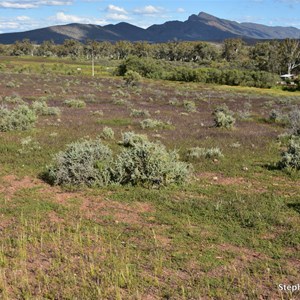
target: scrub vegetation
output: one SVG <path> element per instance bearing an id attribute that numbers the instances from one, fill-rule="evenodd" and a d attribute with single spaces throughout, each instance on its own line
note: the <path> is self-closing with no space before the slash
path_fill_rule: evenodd
<path id="1" fill-rule="evenodd" d="M 151 78 L 140 73 L 143 78 L 128 70 L 125 78 L 113 75 L 119 64 L 95 64 L 95 77 L 90 76 L 90 64 L 65 58 L 27 57 L 1 57 L 0 85 L 0 299 L 223 299 L 298 299 L 300 292 L 280 291 L 278 284 L 299 284 L 300 262 L 300 171 L 299 124 L 300 92 L 285 91 L 280 88 L 261 88 L 219 85 L 205 82 L 179 82 Z"/>

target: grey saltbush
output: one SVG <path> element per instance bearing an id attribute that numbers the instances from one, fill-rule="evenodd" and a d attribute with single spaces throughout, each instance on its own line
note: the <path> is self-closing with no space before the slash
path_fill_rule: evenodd
<path id="1" fill-rule="evenodd" d="M 235 123 L 235 119 L 233 116 L 233 112 L 231 112 L 227 106 L 228 105 L 223 104 L 215 109 L 213 113 L 214 117 L 214 122 L 216 127 L 226 128 L 229 129 L 233 128 Z"/>
<path id="2" fill-rule="evenodd" d="M 136 109 L 132 109 L 131 112 L 130 116 L 135 117 L 150 117 L 150 113 L 146 110 L 142 110 L 142 109 L 140 110 Z"/>
<path id="3" fill-rule="evenodd" d="M 125 82 L 127 86 L 135 86 L 141 81 L 142 77 L 139 73 L 135 71 L 130 70 L 128 71 L 127 71 L 124 77 Z"/>
<path id="4" fill-rule="evenodd" d="M 100 140 L 82 140 L 84 141 L 75 142 L 67 146 L 66 150 L 58 153 L 54 158 L 52 166 L 49 167 L 46 173 L 46 177 L 49 182 L 55 185 L 76 185 L 99 186 L 107 186 L 111 181 L 111 176 L 110 167 L 112 163 L 112 152 L 108 147 L 102 144 Z"/>
<path id="5" fill-rule="evenodd" d="M 224 157 L 224 156 L 219 148 L 213 148 L 205 149 L 207 148 L 193 147 L 195 148 L 190 148 L 188 151 L 187 156 L 192 159 L 198 159 L 202 157 L 207 158 L 220 158 Z"/>
<path id="6" fill-rule="evenodd" d="M 197 111 L 195 102 L 194 101 L 190 101 L 186 100 L 183 103 L 184 107 L 187 112 L 195 112 Z"/>
<path id="7" fill-rule="evenodd" d="M 84 108 L 86 107 L 86 103 L 82 100 L 73 99 L 69 99 L 64 101 L 64 104 L 71 108 Z"/>
<path id="8" fill-rule="evenodd" d="M 187 178 L 190 172 L 190 165 L 184 162 L 179 161 L 179 157 L 176 151 L 168 152 L 163 145 L 151 142 L 141 135 L 134 136 L 132 132 L 131 134 L 124 134 L 123 139 L 123 145 L 126 145 L 125 149 L 118 155 L 115 161 L 113 171 L 114 172 L 113 177 L 116 182 L 122 184 L 130 184 L 135 185 L 140 184 L 149 186 L 158 185 L 167 185 L 175 182 L 176 184 L 184 182 Z"/>
<path id="9" fill-rule="evenodd" d="M 35 111 L 31 109 L 26 105 L 20 105 L 14 109 L 10 110 L 6 108 L 0 108 L 0 131 L 4 132 L 9 131 L 16 130 L 21 131 L 29 129 L 33 127 L 37 118 Z"/>
<path id="10" fill-rule="evenodd" d="M 299 170 L 300 170 L 300 137 L 296 137 L 294 136 L 290 138 L 287 150 L 283 152 L 282 153 L 282 158 L 278 165 L 281 169 L 288 168 Z"/>
<path id="11" fill-rule="evenodd" d="M 133 132 L 126 132 L 122 134 L 122 139 L 119 143 L 119 144 L 124 146 L 125 147 L 133 147 L 137 144 L 142 143 L 148 141 L 148 139 L 146 135 L 141 134 L 137 134 Z"/>
<path id="12" fill-rule="evenodd" d="M 280 111 L 276 109 L 272 109 L 269 115 L 269 120 L 272 122 L 278 123 L 282 123 L 286 122 L 287 116 Z"/>
<path id="13" fill-rule="evenodd" d="M 21 97 L 19 95 L 15 94 L 11 96 L 7 96 L 3 98 L 3 101 L 8 103 L 17 104 L 25 104 L 25 103 Z"/>
<path id="14" fill-rule="evenodd" d="M 34 140 L 35 139 L 30 136 L 21 139 L 21 147 L 18 151 L 18 153 L 22 154 L 26 154 L 26 155 L 32 152 L 37 151 L 41 149 L 41 147 L 38 141 Z"/>
<path id="15" fill-rule="evenodd" d="M 291 134 L 293 135 L 300 136 L 300 110 L 298 109 L 294 110 L 289 114 L 289 125 L 291 130 Z"/>
<path id="16" fill-rule="evenodd" d="M 106 139 L 114 139 L 114 132 L 112 128 L 108 127 L 104 127 L 101 135 L 101 138 Z"/>
<path id="17" fill-rule="evenodd" d="M 171 128 L 172 126 L 170 122 L 165 123 L 165 122 L 158 120 L 148 118 L 150 119 L 146 119 L 140 122 L 142 129 L 164 129 Z"/>
<path id="18" fill-rule="evenodd" d="M 6 87 L 9 88 L 13 88 L 17 86 L 17 84 L 15 82 L 11 81 L 10 81 L 6 83 Z"/>
<path id="19" fill-rule="evenodd" d="M 66 150 L 59 153 L 54 157 L 53 164 L 49 167 L 45 174 L 45 179 L 49 182 L 56 185 L 68 185 L 105 186 L 111 184 L 128 184 L 135 185 L 140 184 L 148 186 L 159 186 L 174 183 L 178 184 L 186 181 L 191 171 L 191 166 L 184 162 L 179 161 L 179 157 L 176 151 L 168 152 L 163 145 L 151 142 L 143 135 L 139 135 L 132 132 L 127 132 L 123 134 L 123 140 L 119 143 L 123 148 L 114 161 L 110 148 L 102 144 L 100 140 L 85 140 L 68 145 Z"/>
<path id="20" fill-rule="evenodd" d="M 32 103 L 32 109 L 35 111 L 37 115 L 41 115 L 46 116 L 53 115 L 57 116 L 60 115 L 61 112 L 59 108 L 57 107 L 49 107 L 46 102 L 42 101 L 36 101 Z"/>

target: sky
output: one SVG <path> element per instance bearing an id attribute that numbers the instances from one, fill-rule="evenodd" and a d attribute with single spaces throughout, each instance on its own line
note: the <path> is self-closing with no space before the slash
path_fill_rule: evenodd
<path id="1" fill-rule="evenodd" d="M 220 18 L 241 22 L 251 22 L 274 26 L 292 26 L 300 28 L 300 0 L 238 0 L 228 1 L 212 0 L 208 1 L 196 0 L 169 0 L 165 1 L 151 0 L 146 1 L 142 0 L 128 0 L 126 1 L 116 0 L 10 0 L 0 0 L 0 33 L 14 32 L 23 31 L 55 25 L 74 23 L 95 24 L 99 25 L 114 24 L 121 22 L 127 22 L 141 27 L 146 28 L 153 24 L 161 24 L 167 21 L 174 20 L 185 21 L 191 14 L 197 14 L 202 11 L 213 15 Z"/>

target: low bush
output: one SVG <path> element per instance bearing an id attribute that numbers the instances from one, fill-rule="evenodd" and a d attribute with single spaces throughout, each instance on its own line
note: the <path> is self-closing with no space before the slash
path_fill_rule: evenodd
<path id="1" fill-rule="evenodd" d="M 245 102 L 244 105 L 243 109 L 239 111 L 238 112 L 238 117 L 242 120 L 247 120 L 251 119 L 252 112 L 251 111 L 252 106 L 250 102 Z"/>
<path id="2" fill-rule="evenodd" d="M 131 112 L 130 116 L 135 117 L 150 117 L 150 113 L 146 110 L 142 110 L 132 109 Z"/>
<path id="3" fill-rule="evenodd" d="M 116 99 L 112 102 L 115 104 L 121 106 L 131 106 L 131 102 L 125 99 Z"/>
<path id="4" fill-rule="evenodd" d="M 142 77 L 138 72 L 132 70 L 128 70 L 130 71 L 127 71 L 124 77 L 125 83 L 128 86 L 137 86 L 140 81 L 141 81 Z"/>
<path id="5" fill-rule="evenodd" d="M 288 119 L 289 124 L 291 133 L 293 135 L 300 136 L 300 111 L 299 109 L 295 109 L 289 114 Z"/>
<path id="6" fill-rule="evenodd" d="M 52 115 L 56 116 L 60 115 L 61 112 L 59 108 L 57 107 L 48 107 L 47 103 L 43 101 L 36 101 L 32 103 L 32 108 L 36 113 L 38 115 L 48 116 Z"/>
<path id="7" fill-rule="evenodd" d="M 30 136 L 27 137 L 22 139 L 21 140 L 21 148 L 17 151 L 21 154 L 28 154 L 30 153 L 41 149 L 40 143 L 36 141 Z"/>
<path id="8" fill-rule="evenodd" d="M 85 140 L 68 145 L 65 151 L 60 152 L 54 157 L 52 165 L 48 168 L 44 175 L 44 179 L 50 183 L 56 185 L 65 185 L 78 186 L 82 185 L 91 186 L 105 186 L 111 184 L 128 184 L 135 185 L 140 184 L 146 186 L 164 186 L 172 183 L 179 184 L 185 182 L 188 178 L 191 172 L 191 165 L 184 162 L 179 161 L 179 157 L 176 151 L 168 152 L 163 145 L 151 142 L 143 135 L 139 135 L 132 132 L 125 132 L 122 139 L 119 143 L 123 148 L 114 161 L 110 148 L 102 144 L 100 140 Z"/>
<path id="9" fill-rule="evenodd" d="M 66 150 L 58 153 L 54 158 L 52 166 L 49 167 L 45 175 L 46 180 L 52 184 L 57 185 L 71 185 L 102 186 L 107 186 L 111 181 L 111 176 L 110 167 L 112 163 L 112 152 L 108 147 L 102 144 L 100 140 L 82 140 L 84 141 L 75 142 L 67 146 Z"/>
<path id="10" fill-rule="evenodd" d="M 183 103 L 183 105 L 186 111 L 189 112 L 195 112 L 197 111 L 195 102 L 193 101 L 187 101 L 186 99 Z"/>
<path id="11" fill-rule="evenodd" d="M 128 133 L 123 136 L 123 144 L 126 148 L 117 156 L 114 166 L 114 180 L 121 184 L 128 184 L 135 185 L 140 184 L 149 186 L 158 185 L 167 185 L 173 183 L 177 184 L 182 183 L 187 179 L 190 172 L 190 165 L 184 162 L 179 161 L 179 157 L 176 151 L 168 152 L 163 145 L 151 142 L 145 137 L 140 135 L 128 134 Z"/>
<path id="12" fill-rule="evenodd" d="M 122 139 L 119 143 L 119 145 L 121 145 L 125 147 L 132 147 L 136 145 L 134 144 L 144 143 L 142 142 L 148 141 L 148 139 L 146 135 L 140 134 L 136 134 L 133 132 L 126 132 L 122 135 Z"/>
<path id="13" fill-rule="evenodd" d="M 164 129 L 171 128 L 171 123 L 166 123 L 162 121 L 154 119 L 146 119 L 142 121 L 141 120 L 140 124 L 143 130 L 144 129 Z"/>
<path id="14" fill-rule="evenodd" d="M 0 131 L 4 132 L 9 131 L 17 130 L 19 131 L 23 131 L 29 129 L 33 127 L 37 119 L 37 117 L 35 111 L 30 108 L 26 105 L 20 105 L 14 109 L 10 110 L 6 108 L 1 108 L 0 111 Z"/>
<path id="15" fill-rule="evenodd" d="M 229 129 L 233 128 L 235 123 L 235 119 L 233 116 L 233 112 L 228 109 L 227 105 L 223 104 L 215 109 L 213 113 L 214 117 L 214 122 L 216 127 L 219 127 Z"/>
<path id="16" fill-rule="evenodd" d="M 280 162 L 278 164 L 279 168 L 284 169 L 293 169 L 300 170 L 300 137 L 291 137 L 289 141 L 288 146 L 286 151 L 282 152 L 282 158 Z"/>
<path id="17" fill-rule="evenodd" d="M 219 148 L 211 148 L 207 149 L 205 148 L 196 147 L 188 149 L 188 155 L 187 153 L 188 158 L 194 159 L 198 159 L 202 157 L 207 158 L 220 158 L 224 157 L 224 156 Z"/>
<path id="18" fill-rule="evenodd" d="M 13 88 L 17 87 L 17 84 L 15 83 L 16 82 L 10 81 L 6 83 L 6 87 L 9 88 Z"/>
<path id="19" fill-rule="evenodd" d="M 71 108 L 84 108 L 86 107 L 86 103 L 82 100 L 73 99 L 69 99 L 64 101 L 64 104 Z"/>
<path id="20" fill-rule="evenodd" d="M 150 58 L 139 58 L 135 56 L 132 56 L 127 59 L 119 65 L 117 71 L 117 75 L 123 76 L 129 71 L 133 71 L 138 73 L 142 76 L 147 78 L 160 79 L 161 79 L 165 76 L 163 75 L 165 71 L 163 67 L 163 63 L 154 59 Z"/>
<path id="21" fill-rule="evenodd" d="M 101 138 L 106 139 L 114 139 L 114 132 L 112 128 L 108 127 L 104 127 L 101 135 Z"/>
<path id="22" fill-rule="evenodd" d="M 3 97 L 3 101 L 8 103 L 17 104 L 25 104 L 25 103 L 21 97 L 19 95 L 15 94 L 16 95 L 8 96 Z"/>
<path id="23" fill-rule="evenodd" d="M 276 109 L 272 109 L 269 116 L 269 120 L 270 122 L 279 123 L 286 123 L 287 121 L 287 116 L 280 111 Z"/>

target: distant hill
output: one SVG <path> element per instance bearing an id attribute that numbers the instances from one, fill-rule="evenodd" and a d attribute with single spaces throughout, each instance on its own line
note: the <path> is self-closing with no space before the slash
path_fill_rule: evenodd
<path id="1" fill-rule="evenodd" d="M 242 38 L 246 40 L 250 40 L 295 38 L 300 39 L 300 29 L 292 27 L 274 27 L 253 23 L 240 23 L 223 19 L 202 12 L 197 15 L 192 15 L 185 21 L 171 21 L 158 25 L 153 25 L 146 29 L 141 28 L 124 22 L 114 25 L 109 25 L 103 26 L 88 24 L 72 24 L 55 26 L 22 32 L 0 34 L 0 43 L 5 44 L 10 44 L 16 41 L 26 38 L 37 43 L 41 43 L 46 40 L 52 40 L 56 43 L 63 43 L 65 39 L 73 39 L 84 42 L 88 39 L 103 41 L 110 41 L 112 42 L 121 40 L 136 41 L 163 42 L 174 40 L 187 41 L 193 41 L 197 40 L 206 41 L 213 41 L 217 42 L 222 41 L 227 38 Z"/>

